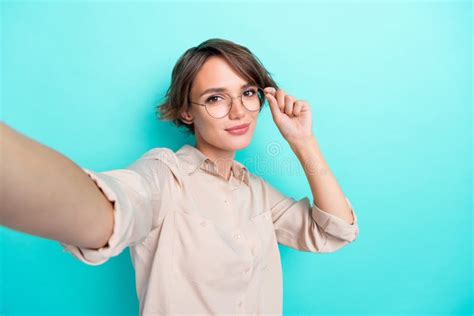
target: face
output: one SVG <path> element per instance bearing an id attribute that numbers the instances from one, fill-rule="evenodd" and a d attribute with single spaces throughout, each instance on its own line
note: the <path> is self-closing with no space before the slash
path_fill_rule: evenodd
<path id="1" fill-rule="evenodd" d="M 182 120 L 186 123 L 194 122 L 196 141 L 200 148 L 212 148 L 223 151 L 230 152 L 246 147 L 250 144 L 256 125 L 259 111 L 252 112 L 248 110 L 241 104 L 239 96 L 249 88 L 242 89 L 242 86 L 248 83 L 245 79 L 241 78 L 227 63 L 222 57 L 212 56 L 207 59 L 195 77 L 191 90 L 191 101 L 204 104 L 209 97 L 214 96 L 222 96 L 222 92 L 212 92 L 201 95 L 201 93 L 210 88 L 227 88 L 226 93 L 234 97 L 231 109 L 227 116 L 220 118 L 214 118 L 208 114 L 205 107 L 195 104 L 190 104 L 190 107 L 182 113 Z M 226 131 L 227 128 L 249 123 L 249 127 L 246 133 L 240 135 L 236 135 Z"/>

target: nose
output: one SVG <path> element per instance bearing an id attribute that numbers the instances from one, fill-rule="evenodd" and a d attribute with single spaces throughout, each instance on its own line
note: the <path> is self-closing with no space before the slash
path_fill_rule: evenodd
<path id="1" fill-rule="evenodd" d="M 237 98 L 233 100 L 230 112 L 228 114 L 230 119 L 238 119 L 244 116 L 246 110 L 240 98 Z"/>

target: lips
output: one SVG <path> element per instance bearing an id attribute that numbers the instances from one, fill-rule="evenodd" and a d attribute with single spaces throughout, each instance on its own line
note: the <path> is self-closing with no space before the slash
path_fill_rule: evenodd
<path id="1" fill-rule="evenodd" d="M 245 124 L 240 125 L 225 129 L 226 130 L 228 131 L 237 130 L 248 127 L 249 125 L 249 123 Z"/>

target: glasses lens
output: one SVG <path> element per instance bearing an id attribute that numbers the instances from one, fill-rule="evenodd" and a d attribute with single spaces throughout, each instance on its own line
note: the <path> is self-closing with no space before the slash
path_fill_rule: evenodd
<path id="1" fill-rule="evenodd" d="M 229 113 L 231 107 L 232 101 L 231 97 L 223 92 L 222 94 L 210 96 L 205 102 L 207 112 L 213 117 L 217 118 L 221 118 L 225 116 Z M 250 87 L 243 92 L 241 96 L 244 107 L 249 111 L 258 111 L 262 108 L 266 101 L 264 92 L 261 88 L 255 87 Z"/>
<path id="2" fill-rule="evenodd" d="M 214 117 L 216 118 L 220 118 L 226 116 L 230 109 L 231 103 L 231 99 L 228 95 L 224 94 L 219 94 L 221 95 L 214 95 L 208 98 L 205 102 L 206 108 L 209 114 Z"/>
<path id="3" fill-rule="evenodd" d="M 266 100 L 263 90 L 260 88 L 254 87 L 252 87 L 243 92 L 242 97 L 242 101 L 244 106 L 250 111 L 259 111 L 264 104 Z"/>

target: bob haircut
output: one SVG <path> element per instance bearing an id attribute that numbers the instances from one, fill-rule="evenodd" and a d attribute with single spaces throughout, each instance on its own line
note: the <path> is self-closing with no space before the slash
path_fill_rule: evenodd
<path id="1" fill-rule="evenodd" d="M 233 70 L 250 83 L 263 88 L 270 86 L 278 89 L 276 82 L 271 78 L 270 74 L 264 67 L 260 61 L 248 48 L 228 40 L 217 38 L 211 38 L 194 47 L 188 49 L 180 57 L 173 68 L 172 73 L 171 83 L 166 93 L 164 102 L 156 106 L 156 115 L 160 120 L 167 121 L 171 121 L 178 127 L 186 127 L 188 135 L 195 134 L 194 124 L 186 124 L 181 119 L 180 113 L 190 106 L 190 93 L 193 82 L 199 70 L 209 57 L 214 56 L 220 56 L 224 58 Z"/>

